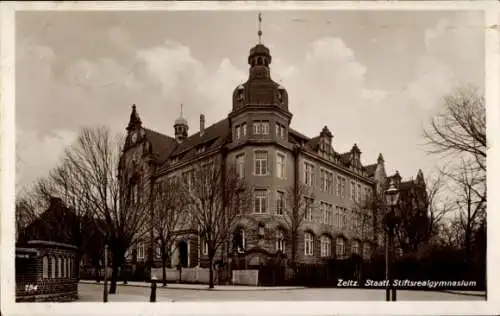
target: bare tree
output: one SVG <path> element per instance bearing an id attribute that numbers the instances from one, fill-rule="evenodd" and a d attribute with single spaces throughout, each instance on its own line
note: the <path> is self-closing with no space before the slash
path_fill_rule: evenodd
<path id="1" fill-rule="evenodd" d="M 443 171 L 443 174 L 452 180 L 451 189 L 455 192 L 457 197 L 456 204 L 458 211 L 456 219 L 455 228 L 459 227 L 463 235 L 463 246 L 465 250 L 466 260 L 470 259 L 474 234 L 478 229 L 483 220 L 485 220 L 486 212 L 486 184 L 481 177 L 482 170 L 477 169 L 475 165 L 475 161 L 468 161 L 462 158 L 459 168 L 454 168 L 461 171 L 460 173 L 454 170 L 450 172 Z"/>
<path id="2" fill-rule="evenodd" d="M 424 131 L 425 137 L 430 148 L 429 152 L 444 155 L 460 155 L 464 154 L 472 156 L 475 162 L 475 166 L 483 171 L 486 171 L 486 152 L 487 148 L 486 133 L 486 115 L 484 98 L 478 95 L 478 90 L 471 87 L 462 87 L 444 98 L 444 111 L 439 115 L 433 118 L 429 128 Z"/>
<path id="3" fill-rule="evenodd" d="M 245 180 L 239 177 L 234 166 L 231 163 L 226 165 L 224 157 L 217 156 L 205 161 L 194 164 L 192 168 L 184 174 L 185 191 L 187 199 L 186 199 L 193 222 L 197 224 L 202 241 L 208 246 L 209 270 L 209 288 L 214 288 L 214 259 L 219 249 L 230 239 L 232 230 L 233 230 L 238 218 L 240 205 L 247 204 L 250 191 Z"/>
<path id="4" fill-rule="evenodd" d="M 171 253 L 177 236 L 176 232 L 180 230 L 182 225 L 186 223 L 188 219 L 187 205 L 183 190 L 179 190 L 181 184 L 178 177 L 173 177 L 157 183 L 156 188 L 156 194 L 154 212 L 152 219 L 153 234 L 158 247 L 159 246 L 162 265 L 162 276 L 163 286 L 167 285 L 166 276 L 166 261 L 171 257 Z"/>
<path id="5" fill-rule="evenodd" d="M 410 189 L 402 192 L 399 199 L 400 219 L 397 230 L 395 232 L 398 243 L 404 252 L 417 252 L 420 245 L 424 244 L 437 233 L 438 225 L 444 215 L 451 211 L 452 207 L 449 201 L 441 199 L 440 194 L 442 192 L 444 183 L 443 177 L 438 177 L 429 181 L 426 186 L 418 184 Z"/>
<path id="6" fill-rule="evenodd" d="M 291 247 L 291 256 L 290 260 L 291 266 L 296 272 L 297 262 L 297 253 L 300 234 L 302 229 L 302 225 L 305 219 L 312 219 L 312 215 L 314 212 L 315 205 L 314 200 L 314 194 L 310 187 L 300 182 L 299 181 L 285 191 L 285 204 L 282 211 L 283 215 L 283 222 L 289 236 Z"/>
<path id="7" fill-rule="evenodd" d="M 32 223 L 39 218 L 40 215 L 46 210 L 49 205 L 50 198 L 52 197 L 54 192 L 53 183 L 46 178 L 40 178 L 29 188 L 21 190 L 16 193 L 16 212 L 15 216 L 16 220 L 16 240 L 23 239 L 29 239 L 30 237 L 25 230 Z M 38 225 L 45 225 L 41 221 Z"/>
<path id="8" fill-rule="evenodd" d="M 103 224 L 112 259 L 112 270 L 110 294 L 116 293 L 116 284 L 118 276 L 118 271 L 124 264 L 126 250 L 132 245 L 136 244 L 147 232 L 149 214 L 151 195 L 147 181 L 138 181 L 131 185 L 124 183 L 124 174 L 118 174 L 119 159 L 122 146 L 122 140 L 112 138 L 109 131 L 105 128 L 98 128 L 92 129 L 86 128 L 81 131 L 76 142 L 66 150 L 64 158 L 68 168 L 71 172 L 71 181 L 68 185 L 73 196 L 81 197 L 82 208 L 90 211 L 93 218 Z"/>
<path id="9" fill-rule="evenodd" d="M 24 229 L 34 221 L 37 217 L 37 210 L 34 204 L 35 202 L 27 196 L 19 196 L 19 193 L 16 198 L 15 211 L 16 236 L 16 241 L 19 241 L 19 239 L 24 233 Z"/>

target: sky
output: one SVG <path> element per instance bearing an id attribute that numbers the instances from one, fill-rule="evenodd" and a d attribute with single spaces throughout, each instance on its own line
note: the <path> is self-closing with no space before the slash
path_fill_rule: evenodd
<path id="1" fill-rule="evenodd" d="M 123 11 L 49 12 L 16 12 L 16 115 L 17 187 L 30 186 L 37 178 L 45 176 L 58 162 L 64 148 L 73 141 L 82 127 L 107 126 L 115 133 L 125 133 L 132 104 L 136 104 L 143 126 L 173 136 L 173 121 L 179 116 L 181 102 L 190 125 L 189 134 L 199 131 L 199 115 L 204 113 L 207 126 L 225 118 L 231 109 L 231 101 L 233 89 L 248 78 L 248 50 L 257 43 L 257 11 Z M 375 163 L 379 153 L 383 154 L 388 174 L 398 170 L 403 178 L 415 177 L 419 168 L 429 177 L 438 164 L 447 163 L 425 152 L 423 128 L 442 108 L 442 98 L 460 85 L 472 85 L 484 92 L 484 13 L 479 11 L 263 11 L 263 42 L 272 53 L 271 77 L 285 87 L 289 94 L 289 108 L 293 115 L 291 127 L 310 137 L 318 136 L 323 126 L 327 125 L 334 135 L 332 143 L 336 152 L 347 152 L 356 143 L 362 152 L 361 159 L 364 164 Z"/>

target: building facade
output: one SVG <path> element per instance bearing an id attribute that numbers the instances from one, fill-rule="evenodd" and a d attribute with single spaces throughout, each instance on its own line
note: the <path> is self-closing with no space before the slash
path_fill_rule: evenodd
<path id="1" fill-rule="evenodd" d="M 287 90 L 281 85 L 272 80 L 270 67 L 272 59 L 269 49 L 260 43 L 252 48 L 248 57 L 249 75 L 246 82 L 236 87 L 233 92 L 232 108 L 227 116 L 214 124 L 206 127 L 204 114 L 200 115 L 200 131 L 190 135 L 188 121 L 181 115 L 174 123 L 174 138 L 144 127 L 134 104 L 130 118 L 125 146 L 120 162 L 120 173 L 126 186 L 133 186 L 137 178 L 159 182 L 173 175 L 182 175 L 195 161 L 212 156 L 220 156 L 228 162 L 234 164 L 239 174 L 251 184 L 253 197 L 252 202 L 245 207 L 237 228 L 242 238 L 241 257 L 246 266 L 254 266 L 264 263 L 266 258 L 280 252 L 290 258 L 291 246 L 286 229 L 279 220 L 286 202 L 286 195 L 290 187 L 300 185 L 307 188 L 311 206 L 306 212 L 298 237 L 297 258 L 300 263 L 319 263 L 331 258 L 345 258 L 354 253 L 368 259 L 375 249 L 383 243 L 383 234 L 380 228 L 380 210 L 369 209 L 367 201 L 381 197 L 390 179 L 399 179 L 396 185 L 403 183 L 410 185 L 415 181 L 401 182 L 399 174 L 387 176 L 384 159 L 381 153 L 375 163 L 366 165 L 361 163 L 361 151 L 355 143 L 349 152 L 341 153 L 336 150 L 332 133 L 327 126 L 319 128 L 317 137 L 309 138 L 290 127 L 293 115 L 290 110 Z M 207 250 L 200 241 L 195 227 L 188 222 L 180 231 L 170 264 L 190 267 L 206 265 Z M 158 258 L 154 244 L 149 240 L 136 246 L 128 253 L 133 260 L 144 261 L 150 256 Z M 418 171 L 418 182 L 423 181 L 423 175 Z M 276 238 L 261 238 L 265 235 Z"/>

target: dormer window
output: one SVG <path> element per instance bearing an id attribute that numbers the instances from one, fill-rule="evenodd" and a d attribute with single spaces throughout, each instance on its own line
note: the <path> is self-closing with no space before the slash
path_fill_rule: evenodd
<path id="1" fill-rule="evenodd" d="M 205 152 L 205 146 L 201 145 L 203 146 L 199 146 L 197 149 L 197 153 L 201 153 Z"/>

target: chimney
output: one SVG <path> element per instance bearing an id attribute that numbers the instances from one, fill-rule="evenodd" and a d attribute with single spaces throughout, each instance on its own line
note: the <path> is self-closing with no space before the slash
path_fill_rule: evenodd
<path id="1" fill-rule="evenodd" d="M 205 124 L 205 117 L 202 113 L 200 116 L 200 136 L 201 138 L 204 134 Z"/>

